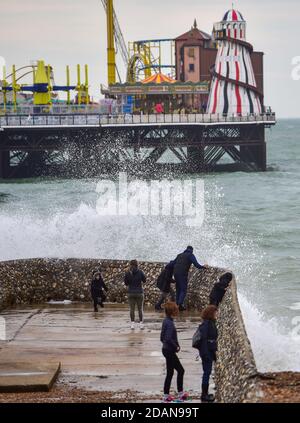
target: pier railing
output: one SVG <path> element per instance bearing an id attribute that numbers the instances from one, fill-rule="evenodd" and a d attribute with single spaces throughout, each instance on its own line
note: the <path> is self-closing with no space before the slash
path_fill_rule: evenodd
<path id="1" fill-rule="evenodd" d="M 43 127 L 47 126 L 61 127 L 84 126 L 88 127 L 107 126 L 128 126 L 167 125 L 206 125 L 229 124 L 235 123 L 240 124 L 260 123 L 272 125 L 276 123 L 276 117 L 275 113 L 268 113 L 257 115 L 236 116 L 238 115 L 227 116 L 216 114 L 122 114 L 118 115 L 88 114 L 77 114 L 32 114 L 8 115 L 0 116 L 0 127 Z"/>

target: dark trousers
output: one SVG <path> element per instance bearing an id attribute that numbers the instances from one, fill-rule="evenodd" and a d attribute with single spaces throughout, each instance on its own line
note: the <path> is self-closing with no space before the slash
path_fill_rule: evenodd
<path id="1" fill-rule="evenodd" d="M 164 394 L 167 395 L 169 394 L 172 380 L 174 374 L 174 370 L 178 371 L 177 372 L 177 388 L 178 392 L 183 392 L 183 387 L 184 369 L 176 353 L 173 353 L 166 350 L 162 350 L 163 354 L 166 360 L 166 369 L 167 369 L 165 381 L 164 386 Z"/>
<path id="2" fill-rule="evenodd" d="M 174 276 L 176 283 L 176 301 L 177 305 L 184 305 L 184 302 L 187 294 L 188 280 L 188 275 L 176 274 Z"/>
<path id="3" fill-rule="evenodd" d="M 106 296 L 102 290 L 101 292 L 97 293 L 97 296 L 93 296 L 94 309 L 96 310 L 98 305 L 102 305 L 106 298 Z"/>
<path id="4" fill-rule="evenodd" d="M 175 301 L 175 293 L 172 287 L 170 287 L 170 291 L 168 293 L 166 292 L 161 291 L 161 295 L 159 300 L 156 304 L 156 308 L 160 308 L 165 301 L 166 303 L 166 301 L 169 296 L 172 302 Z"/>
<path id="5" fill-rule="evenodd" d="M 203 374 L 202 381 L 202 385 L 204 386 L 208 386 L 209 384 L 210 376 L 212 372 L 213 362 L 213 358 L 211 357 L 207 357 L 204 359 L 203 357 L 202 360 Z"/>
<path id="6" fill-rule="evenodd" d="M 132 294 L 128 294 L 128 300 L 130 308 L 130 314 L 131 322 L 134 322 L 135 320 L 135 309 L 137 305 L 139 316 L 140 323 L 141 322 L 143 322 L 143 310 L 144 296 L 145 295 L 136 293 L 138 294 L 130 293 Z"/>

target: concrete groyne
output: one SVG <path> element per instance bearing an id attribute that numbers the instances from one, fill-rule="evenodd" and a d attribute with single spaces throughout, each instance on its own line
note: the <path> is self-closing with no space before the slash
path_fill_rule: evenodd
<path id="1" fill-rule="evenodd" d="M 101 267 L 103 275 L 109 289 L 108 302 L 123 303 L 127 301 L 126 288 L 123 282 L 124 273 L 130 264 L 126 261 L 79 259 L 29 259 L 4 262 L 0 262 L 0 309 L 9 308 L 16 304 L 37 304 L 52 300 L 68 300 L 84 302 L 90 301 L 90 282 L 93 272 Z M 218 325 L 219 329 L 219 345 L 218 360 L 215 371 L 216 385 L 216 397 L 219 402 L 259 402 L 262 395 L 260 376 L 258 374 L 250 343 L 247 336 L 238 302 L 236 285 L 234 281 L 221 306 Z M 225 270 L 214 268 L 209 268 L 201 271 L 195 269 L 191 270 L 187 302 L 188 307 L 201 311 L 208 303 L 208 297 L 213 284 Z M 147 276 L 147 282 L 145 286 L 145 304 L 154 305 L 159 293 L 156 287 L 156 279 L 163 267 L 162 263 L 141 262 L 140 266 Z"/>

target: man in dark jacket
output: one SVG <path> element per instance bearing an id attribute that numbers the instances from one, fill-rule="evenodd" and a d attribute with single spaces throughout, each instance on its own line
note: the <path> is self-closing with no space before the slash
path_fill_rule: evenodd
<path id="1" fill-rule="evenodd" d="M 232 281 L 233 277 L 232 273 L 228 272 L 227 272 L 220 277 L 218 282 L 215 283 L 213 287 L 209 297 L 210 301 L 210 304 L 219 307 L 219 305 L 222 301 L 224 296 Z"/>
<path id="2" fill-rule="evenodd" d="M 108 291 L 108 289 L 104 281 L 100 272 L 96 272 L 91 283 L 91 295 L 93 300 L 94 306 L 94 311 L 98 313 L 98 303 L 103 309 L 104 305 L 104 302 L 106 298 L 106 296 L 103 291 L 103 290 Z"/>
<path id="3" fill-rule="evenodd" d="M 175 293 L 171 285 L 171 284 L 176 282 L 173 278 L 173 269 L 174 267 L 172 263 L 170 263 L 166 265 L 166 266 L 163 270 L 159 276 L 157 280 L 157 286 L 160 290 L 161 291 L 161 295 L 159 301 L 156 303 L 155 308 L 158 312 L 162 310 L 161 306 L 166 300 L 169 295 L 172 302 L 176 301 L 175 300 Z"/>
<path id="4" fill-rule="evenodd" d="M 176 283 L 176 301 L 179 306 L 180 312 L 185 310 L 184 302 L 186 297 L 188 284 L 188 276 L 190 268 L 193 264 L 197 269 L 203 269 L 207 267 L 206 265 L 201 265 L 197 260 L 193 252 L 193 247 L 188 246 L 186 250 L 182 253 L 177 256 L 175 260 L 171 262 L 174 267 L 174 276 Z"/>
<path id="5" fill-rule="evenodd" d="M 140 329 L 144 329 L 143 320 L 143 309 L 144 295 L 143 284 L 146 280 L 144 273 L 138 268 L 138 264 L 137 260 L 132 260 L 130 263 L 130 269 L 125 275 L 124 281 L 126 286 L 128 287 L 128 300 L 130 308 L 131 328 L 133 331 L 135 328 L 135 306 L 137 306 L 139 314 L 140 325 Z"/>

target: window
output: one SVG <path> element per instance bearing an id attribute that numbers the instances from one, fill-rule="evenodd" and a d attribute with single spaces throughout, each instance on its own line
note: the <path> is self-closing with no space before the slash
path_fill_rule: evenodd
<path id="1" fill-rule="evenodd" d="M 189 72 L 194 72 L 195 70 L 195 65 L 193 64 L 189 64 Z"/>
<path id="2" fill-rule="evenodd" d="M 196 57 L 195 56 L 195 49 L 193 48 L 189 48 L 188 52 L 188 56 L 192 58 Z"/>

